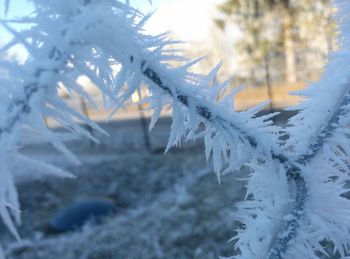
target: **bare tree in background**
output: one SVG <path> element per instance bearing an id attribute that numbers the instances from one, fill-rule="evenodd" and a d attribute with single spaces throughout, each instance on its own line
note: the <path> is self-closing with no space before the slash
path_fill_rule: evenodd
<path id="1" fill-rule="evenodd" d="M 255 0 L 251 1 L 239 0 L 226 0 L 223 4 L 219 6 L 219 10 L 224 14 L 224 17 L 216 20 L 217 25 L 222 28 L 233 23 L 238 24 L 242 31 L 243 35 L 243 40 L 239 41 L 237 47 L 241 53 L 246 53 L 242 60 L 248 65 L 250 72 L 248 77 L 253 79 L 255 83 L 259 81 L 259 77 L 256 73 L 257 66 L 263 71 L 267 53 L 271 53 L 271 63 L 275 59 L 279 57 L 283 58 L 283 62 L 285 69 L 284 81 L 288 83 L 294 83 L 298 81 L 298 73 L 297 60 L 302 58 L 297 57 L 296 52 L 302 48 L 310 48 L 315 41 L 316 36 L 326 45 L 324 53 L 331 49 L 334 36 L 334 23 L 331 18 L 332 10 L 329 0 L 318 0 L 314 1 L 308 0 L 295 1 L 287 0 Z"/>

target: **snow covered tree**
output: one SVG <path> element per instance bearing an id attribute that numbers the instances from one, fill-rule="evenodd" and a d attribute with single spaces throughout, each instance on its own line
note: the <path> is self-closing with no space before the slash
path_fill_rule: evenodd
<path id="1" fill-rule="evenodd" d="M 321 80 L 299 94 L 307 97 L 306 101 L 291 109 L 299 110 L 298 114 L 290 120 L 290 127 L 283 129 L 273 126 L 269 120 L 273 115 L 255 117 L 265 104 L 243 112 L 234 112 L 233 93 L 218 100 L 218 96 L 228 87 L 228 81 L 221 84 L 214 78 L 220 68 L 220 64 L 207 75 L 188 73 L 188 69 L 199 60 L 192 61 L 177 67 L 169 66 L 169 61 L 185 61 L 184 57 L 166 46 L 177 43 L 168 39 L 168 34 L 146 35 L 143 27 L 151 15 L 145 16 L 130 6 L 129 1 L 107 0 L 32 0 L 36 10 L 31 16 L 16 20 L 0 20 L 1 25 L 13 34 L 13 39 L 1 49 L 1 53 L 17 44 L 23 45 L 31 55 L 23 65 L 13 61 L 1 60 L 0 89 L 0 216 L 16 239 L 20 239 L 14 223 L 20 223 L 20 207 L 14 182 L 17 173 L 32 168 L 61 176 L 72 176 L 51 165 L 24 156 L 19 149 L 23 143 L 20 137 L 23 131 L 30 130 L 62 152 L 72 161 L 80 163 L 74 154 L 64 145 L 62 135 L 47 128 L 42 116 L 50 116 L 72 133 L 84 135 L 94 140 L 88 131 L 78 125 L 75 120 L 84 122 L 97 130 L 104 132 L 97 124 L 70 108 L 58 94 L 58 88 L 65 87 L 69 93 L 77 93 L 94 106 L 93 100 L 76 81 L 79 76 L 85 75 L 98 86 L 105 101 L 105 106 L 115 109 L 122 107 L 135 91 L 139 91 L 142 84 L 146 84 L 151 95 L 142 102 L 148 102 L 154 113 L 150 128 L 154 126 L 163 109 L 171 107 L 173 120 L 170 132 L 168 149 L 184 140 L 204 139 L 207 158 L 212 157 L 214 169 L 218 177 L 240 169 L 244 164 L 249 166 L 246 200 L 238 205 L 239 210 L 235 215 L 245 226 L 237 232 L 235 247 L 240 251 L 239 258 L 315 258 L 317 252 L 327 253 L 322 241 L 328 241 L 334 245 L 334 251 L 345 257 L 350 243 L 350 202 L 344 195 L 348 192 L 349 170 L 349 77 L 350 4 L 345 0 L 336 1 L 342 36 L 342 49 L 332 56 Z M 12 23 L 32 23 L 33 27 L 19 32 L 13 29 Z M 288 135 L 288 140 L 283 142 L 281 137 Z"/>

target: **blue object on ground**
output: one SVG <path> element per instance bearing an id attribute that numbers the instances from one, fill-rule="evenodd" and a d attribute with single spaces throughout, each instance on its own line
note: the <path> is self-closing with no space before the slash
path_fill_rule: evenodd
<path id="1" fill-rule="evenodd" d="M 63 232 L 73 230 L 81 227 L 85 224 L 90 221 L 97 221 L 104 217 L 109 215 L 115 212 L 116 208 L 115 204 L 112 199 L 94 198 L 92 199 L 88 199 L 76 202 L 68 206 L 60 211 L 57 216 L 55 216 L 49 225 L 50 230 L 56 232 Z"/>

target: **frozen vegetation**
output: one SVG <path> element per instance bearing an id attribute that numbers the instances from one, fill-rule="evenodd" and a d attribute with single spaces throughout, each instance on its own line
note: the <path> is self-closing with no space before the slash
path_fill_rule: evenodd
<path id="1" fill-rule="evenodd" d="M 206 75 L 193 74 L 187 70 L 201 60 L 189 61 L 168 46 L 178 43 L 169 39 L 167 34 L 146 35 L 143 28 L 150 16 L 145 16 L 123 1 L 62 0 L 58 1 L 32 0 L 36 10 L 31 16 L 16 20 L 1 20 L 1 25 L 15 36 L 1 51 L 6 50 L 17 44 L 23 45 L 31 55 L 24 64 L 1 60 L 0 131 L 1 174 L 0 189 L 0 215 L 7 228 L 16 239 L 21 239 L 15 224 L 21 223 L 21 209 L 15 184 L 16 178 L 33 178 L 30 168 L 53 175 L 74 178 L 67 168 L 58 168 L 40 158 L 36 160 L 33 152 L 25 152 L 25 145 L 29 144 L 21 138 L 26 131 L 49 143 L 71 162 L 78 164 L 84 159 L 79 149 L 69 148 L 63 143 L 69 135 L 47 129 L 42 116 L 49 116 L 72 133 L 87 137 L 98 142 L 90 132 L 77 124 L 77 120 L 102 133 L 106 133 L 101 127 L 73 110 L 56 92 L 62 86 L 70 93 L 78 94 L 94 105 L 90 96 L 77 82 L 78 76 L 85 75 L 99 88 L 106 108 L 117 110 L 125 105 L 135 91 L 140 91 L 141 84 L 147 86 L 151 96 L 143 99 L 154 112 L 150 127 L 153 128 L 163 109 L 172 109 L 172 122 L 166 151 L 184 141 L 204 140 L 205 154 L 212 162 L 218 180 L 230 173 L 245 172 L 244 178 L 246 190 L 244 201 L 236 203 L 234 217 L 241 225 L 232 238 L 238 258 L 313 258 L 321 254 L 347 256 L 350 238 L 349 201 L 344 195 L 348 192 L 349 80 L 348 64 L 350 31 L 349 20 L 350 4 L 344 0 L 336 1 L 341 34 L 341 50 L 333 54 L 321 80 L 299 94 L 308 98 L 297 107 L 291 108 L 300 112 L 290 120 L 288 128 L 281 128 L 271 123 L 271 115 L 256 117 L 264 104 L 244 112 L 234 112 L 233 96 L 237 91 L 231 91 L 230 81 L 221 83 L 214 79 L 220 68 L 221 63 Z M 145 252 L 140 257 L 156 255 L 161 257 L 183 242 L 176 243 L 178 235 L 184 237 L 192 227 L 188 209 L 172 209 L 187 205 L 200 192 L 210 192 L 213 185 L 201 184 L 208 177 L 200 174 L 199 168 L 188 167 L 184 176 L 172 173 L 176 184 L 166 185 L 154 198 L 157 202 L 142 206 L 143 201 L 154 194 L 142 189 L 135 201 L 138 206 L 107 222 L 101 229 L 92 227 L 62 238 L 62 246 L 55 246 L 55 237 L 40 241 L 32 253 L 56 249 L 58 254 L 67 252 L 68 245 L 76 255 L 83 257 L 91 251 L 89 241 L 96 240 L 97 249 L 103 248 L 107 241 L 117 246 L 121 244 L 111 230 L 115 227 L 119 237 L 124 237 L 131 228 L 138 240 L 130 243 Z M 125 167 L 124 173 L 130 181 L 144 179 L 135 188 L 145 188 L 147 181 L 157 177 L 157 173 L 137 172 L 146 178 L 128 176 L 133 164 L 125 161 L 130 155 L 115 165 Z M 201 221 L 208 213 L 197 214 L 198 225 L 208 223 L 211 228 L 221 223 L 220 216 Z M 30 23 L 34 27 L 20 32 L 13 29 L 12 23 Z M 229 188 L 232 202 L 242 193 L 237 184 Z M 176 220 L 177 227 L 168 229 L 158 222 Z M 102 171 L 108 163 L 104 160 L 91 167 Z M 25 253 L 26 247 L 21 249 L 7 248 L 8 253 Z M 129 253 L 121 256 L 129 257 L 138 249 L 130 247 Z M 181 66 L 170 66 L 172 61 L 183 62 Z M 91 182 L 98 181 L 99 175 L 95 173 Z M 201 201 L 197 201 L 195 208 L 200 210 Z M 209 237 L 202 233 L 199 242 Z M 203 256 L 208 256 L 209 250 L 207 245 Z M 187 242 L 198 240 L 192 235 Z M 204 166 L 199 162 L 190 166 Z M 28 196 L 34 195 L 35 191 L 31 190 Z M 228 215 L 224 222 L 232 220 Z M 150 165 L 153 157 L 144 166 Z M 28 247 L 37 245 L 29 242 Z M 228 223 L 227 229 L 234 228 Z M 331 252 L 329 246 L 335 247 Z"/>

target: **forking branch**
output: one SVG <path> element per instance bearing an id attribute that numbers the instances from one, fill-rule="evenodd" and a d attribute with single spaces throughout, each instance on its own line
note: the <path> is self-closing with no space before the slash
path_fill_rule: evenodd
<path id="1" fill-rule="evenodd" d="M 238 233 L 236 247 L 240 250 L 242 258 L 282 258 L 296 252 L 310 255 L 318 249 L 316 244 L 325 239 L 337 244 L 337 249 L 344 254 L 350 239 L 325 234 L 316 240 L 312 239 L 314 229 L 310 223 L 306 229 L 301 227 L 313 220 L 312 208 L 316 191 L 312 187 L 312 182 L 316 177 L 306 173 L 320 156 L 327 155 L 324 150 L 338 133 L 338 129 L 345 124 L 348 101 L 348 85 L 343 79 L 347 74 L 345 69 L 331 97 L 320 95 L 324 112 L 317 117 L 317 121 L 310 118 L 308 113 L 317 107 L 311 99 L 300 106 L 305 110 L 290 121 L 296 125 L 289 130 L 290 140 L 285 146 L 279 146 L 276 130 L 267 119 L 274 116 L 254 117 L 264 106 L 253 108 L 245 112 L 234 112 L 233 95 L 216 101 L 219 93 L 228 87 L 228 82 L 211 84 L 220 67 L 216 67 L 207 75 L 197 75 L 187 71 L 196 61 L 177 67 L 170 66 L 167 62 L 184 58 L 167 50 L 167 46 L 174 43 L 163 34 L 150 36 L 144 34 L 143 27 L 149 17 L 116 0 L 102 1 L 47 1 L 34 0 L 36 11 L 33 17 L 23 18 L 22 22 L 34 23 L 34 27 L 22 32 L 15 31 L 10 25 L 12 21 L 2 20 L 2 24 L 15 38 L 5 49 L 15 44 L 24 44 L 31 56 L 24 65 L 1 61 L 0 66 L 5 72 L 1 80 L 6 96 L 12 96 L 0 105 L 4 115 L 0 122 L 1 159 L 4 166 L 0 172 L 5 180 L 0 187 L 0 212 L 4 221 L 14 235 L 19 238 L 9 213 L 19 218 L 19 206 L 10 168 L 12 159 L 5 159 L 9 156 L 20 157 L 17 147 L 20 129 L 25 125 L 33 128 L 58 149 L 74 161 L 79 162 L 58 137 L 45 126 L 41 116 L 50 116 L 70 131 L 93 138 L 86 130 L 76 125 L 74 117 L 101 131 L 98 125 L 71 109 L 56 93 L 61 83 L 70 91 L 77 93 L 93 103 L 92 99 L 76 81 L 78 76 L 85 75 L 99 87 L 107 106 L 121 107 L 144 82 L 152 93 L 146 100 L 154 111 L 151 127 L 156 122 L 163 108 L 171 105 L 173 118 L 168 147 L 179 144 L 183 139 L 192 140 L 203 137 L 205 141 L 207 158 L 213 157 L 214 168 L 218 176 L 237 170 L 244 164 L 248 164 L 252 171 L 247 189 L 247 200 L 237 206 L 242 210 L 236 214 L 247 227 Z M 333 60 L 321 86 L 327 85 L 335 67 L 343 63 L 348 54 L 340 50 L 340 55 Z M 319 182 L 328 186 L 332 184 L 346 192 L 346 188 L 339 184 L 347 177 L 343 174 L 336 179 Z M 326 163 L 335 163 L 338 171 L 340 162 L 332 156 Z M 334 222 L 326 220 L 325 225 L 340 228 L 335 218 Z M 304 134 L 308 137 L 303 148 L 299 146 L 300 140 L 304 140 Z M 116 63 L 120 68 L 116 76 L 112 69 Z M 349 206 L 347 201 L 342 209 L 348 215 Z M 310 131 L 298 133 L 304 127 L 312 127 Z M 337 175 L 337 170 L 329 176 Z"/>

